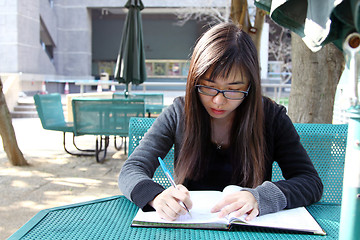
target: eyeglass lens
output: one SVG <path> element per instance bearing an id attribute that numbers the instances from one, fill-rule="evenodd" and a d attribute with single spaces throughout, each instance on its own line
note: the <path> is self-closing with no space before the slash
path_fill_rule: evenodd
<path id="1" fill-rule="evenodd" d="M 206 86 L 198 86 L 198 88 L 199 92 L 210 96 L 215 96 L 219 93 L 222 92 L 225 98 L 232 99 L 241 99 L 245 97 L 246 95 L 244 92 L 238 91 L 224 90 L 222 91 L 215 88 L 208 87 Z"/>

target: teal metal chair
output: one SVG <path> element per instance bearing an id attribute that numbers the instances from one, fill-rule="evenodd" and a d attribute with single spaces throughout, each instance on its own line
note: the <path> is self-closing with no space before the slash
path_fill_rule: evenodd
<path id="1" fill-rule="evenodd" d="M 319 174 L 324 186 L 324 191 L 320 202 L 325 203 L 341 204 L 345 158 L 346 150 L 348 124 L 342 124 L 337 125 L 333 124 L 313 124 L 309 123 L 305 124 L 301 123 L 294 124 L 294 125 L 300 137 L 300 141 L 306 150 L 311 160 Z M 273 168 L 273 174 L 272 178 L 274 182 L 283 179 L 280 167 L 279 167 L 275 161 Z"/>
<path id="2" fill-rule="evenodd" d="M 162 111 L 164 107 L 164 97 L 162 93 L 132 93 L 127 97 L 131 99 L 137 98 L 135 99 L 144 99 L 145 103 L 145 108 L 146 112 L 148 115 L 148 117 L 151 117 L 151 114 L 160 114 Z M 124 99 L 125 97 L 124 93 L 122 92 L 117 92 L 113 93 L 113 98 L 116 99 Z"/>
<path id="3" fill-rule="evenodd" d="M 74 98 L 72 102 L 74 121 L 74 127 L 75 135 L 96 135 L 96 146 L 95 153 L 97 162 L 101 162 L 105 159 L 109 142 L 109 136 L 114 136 L 115 138 L 114 142 L 117 149 L 116 136 L 122 137 L 125 146 L 124 147 L 125 155 L 127 151 L 126 137 L 128 137 L 130 117 L 145 117 L 145 105 L 143 99 L 110 99 L 88 98 Z M 103 150 L 103 155 L 100 159 L 99 155 Z"/>
<path id="4" fill-rule="evenodd" d="M 129 149 L 128 156 L 130 156 L 134 150 L 138 145 L 140 141 L 143 137 L 144 135 L 151 126 L 155 120 L 155 118 L 132 118 L 130 119 L 129 128 Z M 154 174 L 153 179 L 164 187 L 167 188 L 171 186 L 166 176 L 163 171 L 159 167 Z M 173 176 L 174 149 L 174 145 L 163 160 L 165 164 Z"/>
<path id="5" fill-rule="evenodd" d="M 327 203 L 341 204 L 342 188 L 343 176 L 347 137 L 347 125 L 317 124 L 305 124 L 299 123 L 294 125 L 300 137 L 301 142 L 308 153 L 314 165 L 320 176 L 324 185 L 324 192 L 320 202 Z M 133 118 L 130 120 L 129 133 L 129 157 L 138 145 L 140 141 L 155 120 L 150 118 Z M 163 172 L 158 168 L 155 173 L 153 179 L 166 188 L 170 186 Z M 174 147 L 173 147 L 164 159 L 165 162 L 169 170 L 173 173 Z M 272 180 L 277 181 L 283 179 L 283 177 L 280 169 L 275 161 L 273 168 Z"/>
<path id="6" fill-rule="evenodd" d="M 95 152 L 94 150 L 86 149 L 81 149 L 76 145 L 75 141 L 74 126 L 73 122 L 66 122 L 64 117 L 63 106 L 61 100 L 61 95 L 57 93 L 41 95 L 38 94 L 34 95 L 34 99 L 36 107 L 37 112 L 41 122 L 43 129 L 63 132 L 63 142 L 64 150 L 68 153 L 73 155 L 82 156 L 91 156 L 90 152 Z M 66 133 L 73 133 L 73 144 L 77 150 L 86 153 L 74 153 L 69 151 L 66 146 Z"/>

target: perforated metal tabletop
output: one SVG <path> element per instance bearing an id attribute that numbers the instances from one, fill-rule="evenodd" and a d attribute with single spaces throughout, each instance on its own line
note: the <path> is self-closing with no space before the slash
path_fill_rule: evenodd
<path id="1" fill-rule="evenodd" d="M 340 220 L 340 205 L 330 204 L 315 204 L 307 208 L 327 234 L 326 236 L 318 236 L 306 234 L 299 234 L 269 229 L 253 228 L 238 226 L 229 231 L 217 230 L 183 229 L 157 228 L 147 228 L 131 227 L 131 222 L 139 208 L 123 196 L 115 196 L 107 198 L 76 204 L 42 210 L 8 239 L 104 239 L 108 240 L 113 239 L 142 239 L 140 240 L 149 239 L 155 240 L 166 239 L 182 240 L 199 239 L 269 239 L 320 239 L 324 240 L 333 239 L 338 239 L 339 226 Z"/>

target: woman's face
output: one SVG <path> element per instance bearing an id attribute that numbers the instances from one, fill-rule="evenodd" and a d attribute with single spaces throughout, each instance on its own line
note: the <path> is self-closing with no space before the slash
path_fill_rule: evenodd
<path id="1" fill-rule="evenodd" d="M 219 93 L 215 96 L 209 96 L 198 92 L 201 102 L 210 116 L 214 119 L 228 120 L 232 120 L 235 113 L 235 109 L 241 104 L 244 99 L 238 100 L 234 100 L 225 98 L 223 94 Z M 232 70 L 227 78 L 217 77 L 210 80 L 211 72 L 209 69 L 205 74 L 199 81 L 199 85 L 203 85 L 221 90 L 228 90 L 247 91 L 249 86 L 249 80 L 242 74 L 238 71 Z"/>

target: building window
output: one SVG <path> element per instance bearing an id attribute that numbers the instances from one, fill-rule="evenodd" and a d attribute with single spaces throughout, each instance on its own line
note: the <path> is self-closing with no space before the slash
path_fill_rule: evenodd
<path id="1" fill-rule="evenodd" d="M 54 55 L 54 51 L 55 45 L 41 17 L 40 18 L 40 43 L 43 49 L 47 54 L 51 61 L 53 61 Z"/>

